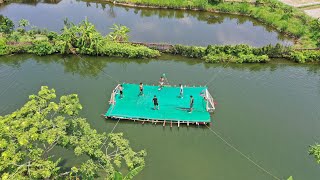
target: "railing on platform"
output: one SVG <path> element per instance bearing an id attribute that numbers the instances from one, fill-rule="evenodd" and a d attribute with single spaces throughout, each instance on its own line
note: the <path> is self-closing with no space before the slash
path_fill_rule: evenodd
<path id="1" fill-rule="evenodd" d="M 118 84 L 112 92 L 111 95 L 109 102 L 109 104 L 110 104 L 114 105 L 116 102 L 115 97 L 117 93 L 118 87 L 119 89 L 120 84 Z"/>
<path id="2" fill-rule="evenodd" d="M 205 93 L 206 101 L 207 101 L 206 108 L 208 112 L 213 112 L 215 109 L 214 101 L 213 98 L 207 89 L 206 89 Z"/>

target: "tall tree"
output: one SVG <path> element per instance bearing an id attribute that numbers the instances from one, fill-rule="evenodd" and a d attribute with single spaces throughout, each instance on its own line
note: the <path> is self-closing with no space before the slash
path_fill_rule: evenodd
<path id="1" fill-rule="evenodd" d="M 137 152 L 133 151 L 129 144 L 129 141 L 124 138 L 122 133 L 110 134 L 101 134 L 91 128 L 86 119 L 77 116 L 82 108 L 78 96 L 74 94 L 62 96 L 59 102 L 53 101 L 56 98 L 55 89 L 50 89 L 46 86 L 42 86 L 38 94 L 29 96 L 29 101 L 21 108 L 10 114 L 4 116 L 0 116 L 0 173 L 2 179 L 55 179 L 59 178 L 70 179 L 92 179 L 98 176 L 98 172 L 103 172 L 107 179 L 113 179 L 118 172 L 116 171 L 124 162 L 131 171 L 136 172 L 139 167 L 144 167 L 144 158 L 146 154 L 144 150 Z M 80 163 L 69 170 L 65 170 L 59 163 L 64 157 L 55 160 L 50 155 L 57 146 L 67 149 L 73 150 L 76 156 L 86 155 L 88 160 Z"/>
<path id="2" fill-rule="evenodd" d="M 86 19 L 77 25 L 74 24 L 70 22 L 66 19 L 64 22 L 64 28 L 62 29 L 62 33 L 56 43 L 57 47 L 58 46 L 61 53 L 77 53 L 94 55 L 98 53 L 103 37 L 96 29 L 95 26 Z"/>

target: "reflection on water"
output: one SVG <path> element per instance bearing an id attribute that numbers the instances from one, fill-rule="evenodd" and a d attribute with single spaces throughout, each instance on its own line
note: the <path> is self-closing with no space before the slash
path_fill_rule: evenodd
<path id="1" fill-rule="evenodd" d="M 197 65 L 201 64 L 204 68 L 209 70 L 213 68 L 225 68 L 237 70 L 242 71 L 257 72 L 262 71 L 274 71 L 281 67 L 285 66 L 302 67 L 306 69 L 311 75 L 320 73 L 320 66 L 307 64 L 306 65 L 293 63 L 289 61 L 279 59 L 274 62 L 275 63 L 261 64 L 256 63 L 252 64 L 233 64 L 231 63 L 226 65 L 221 63 L 214 64 L 206 63 L 199 59 L 188 58 L 180 56 L 174 56 L 165 54 L 160 57 L 156 59 L 136 59 L 114 58 L 101 57 L 83 56 L 75 56 L 53 55 L 43 57 L 39 56 L 29 55 L 3 56 L 0 59 L 0 66 L 3 65 L 9 66 L 18 69 L 20 68 L 22 64 L 31 59 L 38 63 L 45 64 L 58 64 L 62 65 L 65 73 L 77 74 L 83 77 L 97 77 L 105 73 L 104 69 L 108 67 L 108 64 L 113 63 L 120 64 L 123 68 L 131 64 L 147 64 L 151 62 L 157 61 L 168 62 L 168 63 L 173 62 L 185 64 L 190 65 Z"/>
<path id="2" fill-rule="evenodd" d="M 60 31 L 63 25 L 63 19 L 67 18 L 76 23 L 80 22 L 86 17 L 95 24 L 99 31 L 105 34 L 111 31 L 108 29 L 115 23 L 128 26 L 132 30 L 130 34 L 133 41 L 154 42 L 165 42 L 175 44 L 202 45 L 215 44 L 233 44 L 244 43 L 256 46 L 261 46 L 269 44 L 274 44 L 278 42 L 287 45 L 292 44 L 292 41 L 270 28 L 265 26 L 251 18 L 240 16 L 202 12 L 174 10 L 154 9 L 132 8 L 116 6 L 100 1 L 95 2 L 87 1 L 88 2 L 73 0 L 53 1 L 47 0 L 42 2 L 34 1 L 22 1 L 25 3 L 13 3 L 5 6 L 1 6 L 0 13 L 5 15 L 17 22 L 23 18 L 30 20 L 31 24 L 39 27 L 46 28 L 50 30 Z M 50 4 L 54 2 L 58 4 Z"/>

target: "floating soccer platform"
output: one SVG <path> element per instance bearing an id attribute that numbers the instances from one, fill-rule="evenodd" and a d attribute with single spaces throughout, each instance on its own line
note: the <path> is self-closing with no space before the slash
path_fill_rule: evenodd
<path id="1" fill-rule="evenodd" d="M 143 123 L 148 122 L 170 124 L 177 123 L 179 127 L 182 124 L 194 124 L 198 125 L 203 124 L 207 124 L 211 122 L 210 113 L 214 111 L 215 108 L 213 99 L 206 87 L 184 87 L 184 97 L 180 97 L 180 87 L 170 86 L 164 86 L 160 91 L 158 86 L 144 85 L 144 95 L 140 95 L 139 84 L 122 84 L 123 90 L 123 97 L 121 98 L 119 91 L 119 83 L 113 91 L 109 102 L 110 106 L 104 117 L 108 119 L 114 119 L 127 120 L 140 121 Z M 158 111 L 154 109 L 153 98 L 155 94 L 158 99 L 159 107 Z M 190 96 L 193 95 L 194 101 L 193 109 L 190 113 Z"/>

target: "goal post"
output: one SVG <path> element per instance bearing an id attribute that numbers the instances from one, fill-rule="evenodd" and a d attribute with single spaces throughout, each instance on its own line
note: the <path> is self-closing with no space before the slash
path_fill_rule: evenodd
<path id="1" fill-rule="evenodd" d="M 207 101 L 206 108 L 208 112 L 213 112 L 215 109 L 214 101 L 213 98 L 207 89 L 206 89 L 205 93 L 206 101 Z"/>
<path id="2" fill-rule="evenodd" d="M 117 93 L 118 87 L 119 89 L 120 84 L 118 84 L 114 89 L 111 94 L 110 101 L 109 99 L 109 104 L 110 104 L 114 105 L 116 102 L 115 97 Z"/>

